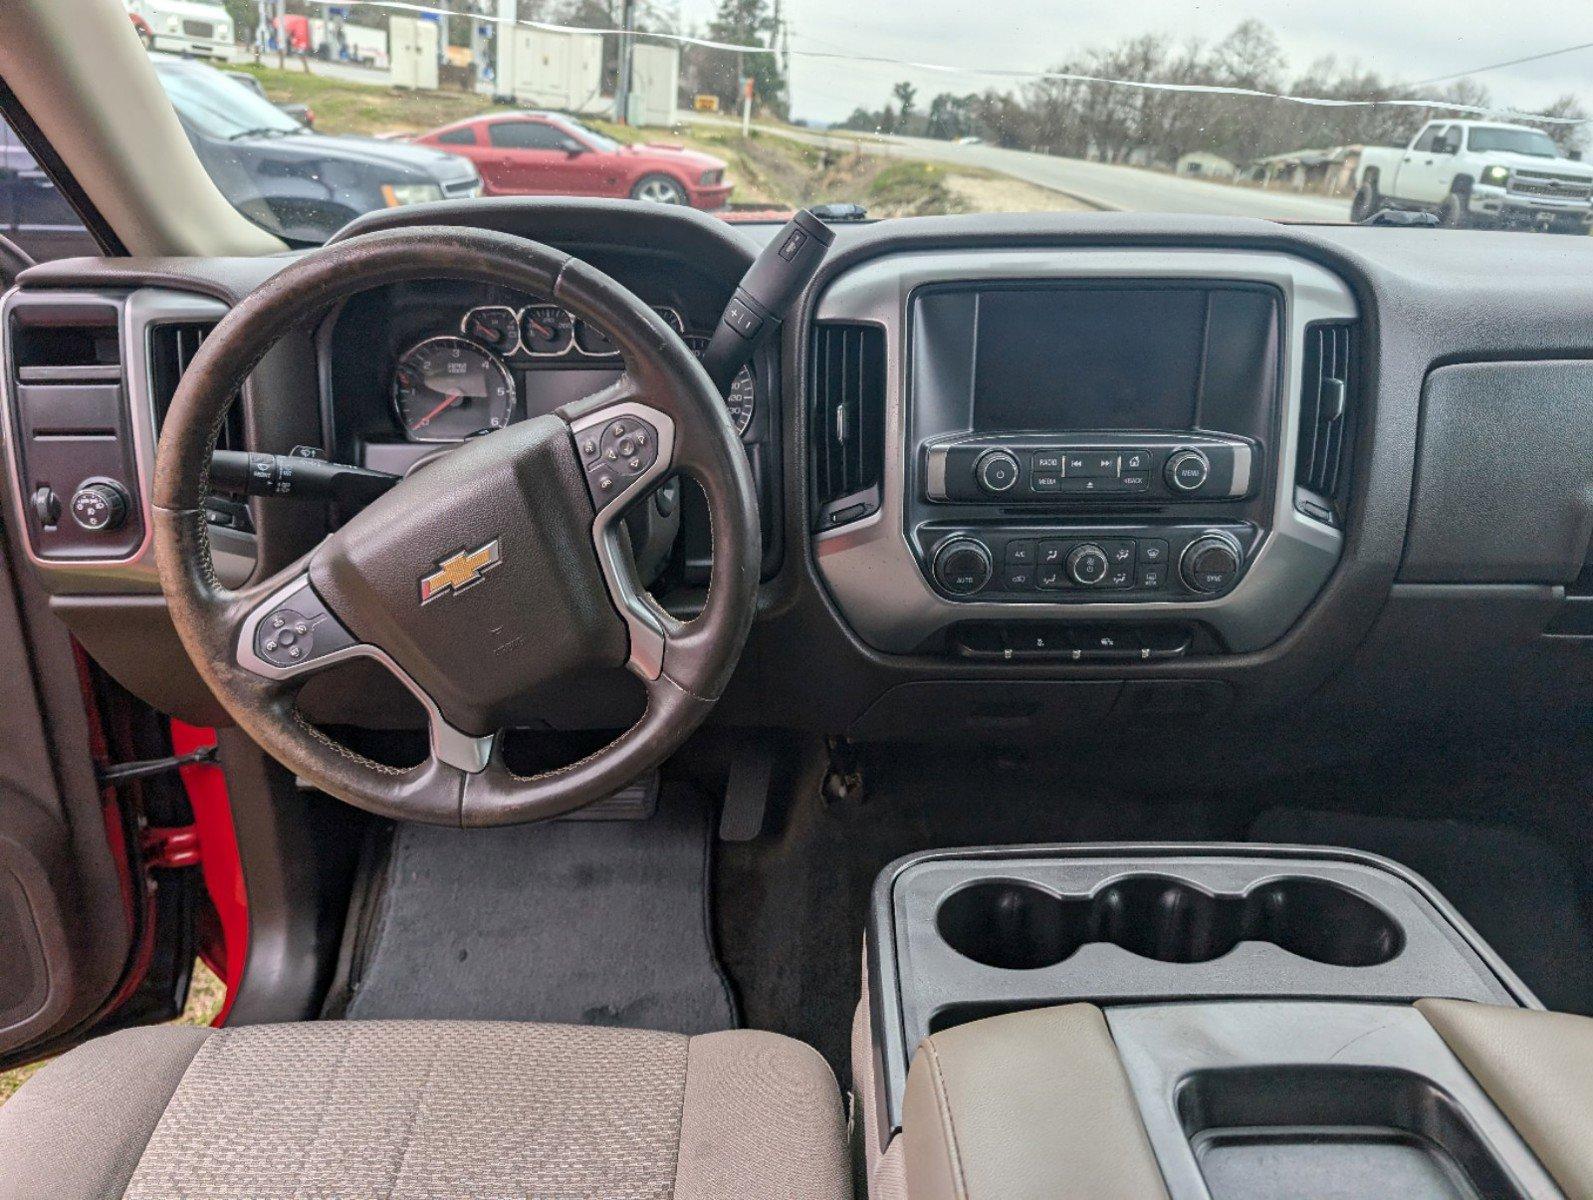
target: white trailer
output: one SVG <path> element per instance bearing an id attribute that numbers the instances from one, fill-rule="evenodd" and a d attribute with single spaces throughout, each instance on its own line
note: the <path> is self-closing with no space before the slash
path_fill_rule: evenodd
<path id="1" fill-rule="evenodd" d="M 439 27 L 436 22 L 415 18 L 392 16 L 389 21 L 390 79 L 392 86 L 420 90 L 436 90 L 439 85 L 438 59 L 439 47 Z"/>
<path id="2" fill-rule="evenodd" d="M 631 82 L 627 106 L 627 121 L 634 126 L 672 126 L 675 122 L 679 87 L 680 57 L 679 47 L 638 42 L 632 46 Z"/>
<path id="3" fill-rule="evenodd" d="M 534 108 L 555 109 L 570 112 L 592 111 L 601 107 L 604 39 L 602 35 L 515 28 L 506 35 L 499 34 L 496 91 L 511 97 L 515 103 Z"/>

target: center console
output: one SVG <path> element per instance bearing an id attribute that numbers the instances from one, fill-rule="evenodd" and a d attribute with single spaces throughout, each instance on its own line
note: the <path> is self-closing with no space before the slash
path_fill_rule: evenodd
<path id="1" fill-rule="evenodd" d="M 868 451 L 869 397 L 878 396 L 878 481 L 863 491 L 819 488 L 815 561 L 840 610 L 864 640 L 879 650 L 993 658 L 1143 659 L 1258 649 L 1282 634 L 1323 586 L 1342 547 L 1341 477 L 1351 413 L 1353 300 L 1342 281 L 1312 264 L 1277 254 L 1204 251 L 1059 250 L 913 254 L 871 262 L 840 277 L 818 302 L 819 332 L 867 328 L 856 362 L 842 355 L 839 399 L 822 374 L 832 359 L 818 354 L 815 408 L 816 461 Z M 1333 479 L 1312 473 L 1329 460 Z"/>
<path id="2" fill-rule="evenodd" d="M 869 1053 L 865 1120 L 876 1156 L 904 1128 L 909 1186 L 928 1156 L 955 1159 L 958 1174 L 990 1180 L 1065 1178 L 1090 1160 L 1126 1178 L 1135 1155 L 1172 1200 L 1240 1200 L 1275 1196 L 1552 1197 L 1562 1192 L 1430 1021 L 1427 1006 L 1469 1001 L 1502 1011 L 1540 1008 L 1526 987 L 1430 885 L 1392 862 L 1353 851 L 1293 847 L 1152 845 L 985 848 L 916 854 L 891 865 L 876 882 L 868 928 Z M 948 1121 L 958 1132 L 950 1151 L 939 1140 Z M 1066 1194 L 1026 1184 L 1012 1195 Z M 1096 1097 L 1089 1112 L 1078 1111 L 1080 1088 Z M 1120 1187 L 1093 1195 L 1153 1195 Z"/>

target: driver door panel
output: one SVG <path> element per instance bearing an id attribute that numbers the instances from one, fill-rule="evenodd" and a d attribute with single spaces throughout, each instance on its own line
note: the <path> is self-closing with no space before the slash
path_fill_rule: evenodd
<path id="1" fill-rule="evenodd" d="M 118 809 L 102 802 L 90 749 L 90 733 L 73 646 L 34 583 L 15 567 L 10 513 L 0 535 L 0 566 L 7 584 L 0 592 L 0 668 L 8 682 L 6 703 L 0 706 L 0 946 L 4 946 L 4 970 L 0 970 L 0 1066 L 22 1061 L 79 1037 L 109 1009 L 129 966 L 138 918 L 110 830 L 121 830 Z"/>

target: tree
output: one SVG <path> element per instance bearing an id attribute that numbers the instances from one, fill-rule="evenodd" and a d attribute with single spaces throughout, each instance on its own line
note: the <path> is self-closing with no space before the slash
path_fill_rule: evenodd
<path id="1" fill-rule="evenodd" d="M 1178 47 L 1162 36 L 1144 35 L 1081 50 L 1017 91 L 935 95 L 923 117 L 916 111 L 916 92 L 908 82 L 893 86 L 891 104 L 876 113 L 859 108 L 846 123 L 849 127 L 899 131 L 910 118 L 928 136 L 951 139 L 975 132 L 1002 146 L 1115 162 L 1144 160 L 1170 166 L 1192 151 L 1214 152 L 1242 164 L 1293 151 L 1379 144 L 1403 145 L 1423 121 L 1495 107 L 1487 87 L 1465 78 L 1441 88 L 1415 88 L 1357 65 L 1322 57 L 1294 77 L 1275 36 L 1263 23 L 1246 20 L 1213 45 L 1191 42 Z M 1540 117 L 1571 118 L 1576 124 L 1539 122 L 1564 150 L 1582 150 L 1588 134 L 1589 112 L 1577 95 L 1565 94 L 1541 112 Z M 1283 99 L 1284 94 L 1354 103 L 1313 105 Z"/>
<path id="2" fill-rule="evenodd" d="M 913 109 L 916 96 L 916 89 L 912 83 L 904 80 L 893 86 L 892 93 L 898 103 L 898 110 L 900 126 L 905 129 Z"/>
<path id="3" fill-rule="evenodd" d="M 779 56 L 773 53 L 738 53 L 715 50 L 703 65 L 702 82 L 706 90 L 718 95 L 722 105 L 733 111 L 740 107 L 738 67 L 753 79 L 754 102 L 763 110 L 784 118 L 788 112 L 787 86 L 780 67 Z M 710 40 L 734 44 L 773 47 L 778 32 L 769 0 L 721 0 L 718 13 L 708 27 L 707 36 Z"/>
<path id="4" fill-rule="evenodd" d="M 1567 124 L 1557 121 L 1542 126 L 1563 152 L 1581 154 L 1587 147 L 1589 111 L 1575 94 L 1568 93 L 1559 97 L 1543 110 L 1540 115 L 1546 117 L 1576 119 L 1580 124 Z"/>
<path id="5" fill-rule="evenodd" d="M 976 126 L 974 111 L 979 97 L 972 93 L 960 96 L 950 93 L 940 93 L 933 97 L 927 111 L 925 133 L 928 137 L 946 140 L 954 140 L 974 133 Z"/>

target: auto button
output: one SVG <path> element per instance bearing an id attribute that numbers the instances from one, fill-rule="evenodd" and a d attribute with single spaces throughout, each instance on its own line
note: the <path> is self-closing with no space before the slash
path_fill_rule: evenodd
<path id="1" fill-rule="evenodd" d="M 953 538 L 942 546 L 934 557 L 934 577 L 946 591 L 956 595 L 971 595 L 983 589 L 989 582 L 993 573 L 993 564 L 989 550 L 982 543 L 971 538 Z"/>

